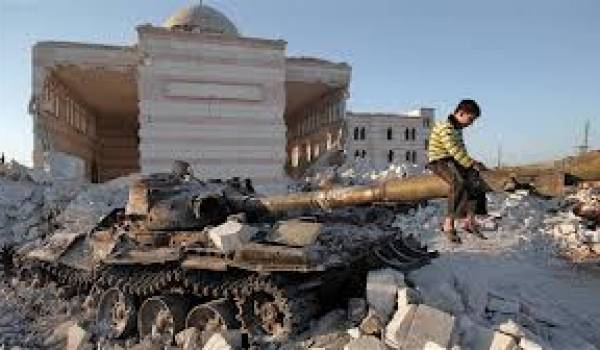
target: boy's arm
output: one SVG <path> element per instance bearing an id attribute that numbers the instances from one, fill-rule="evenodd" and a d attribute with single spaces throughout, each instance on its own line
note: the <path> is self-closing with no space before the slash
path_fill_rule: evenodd
<path id="1" fill-rule="evenodd" d="M 458 163 L 467 168 L 472 167 L 475 161 L 470 157 L 467 151 L 464 146 L 455 138 L 452 128 L 447 126 L 440 130 L 440 134 L 442 142 L 447 151 Z"/>

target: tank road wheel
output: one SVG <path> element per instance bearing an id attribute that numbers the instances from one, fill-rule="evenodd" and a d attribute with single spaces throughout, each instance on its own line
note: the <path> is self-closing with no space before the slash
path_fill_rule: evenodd
<path id="1" fill-rule="evenodd" d="M 258 281 L 249 290 L 247 289 L 243 296 L 237 300 L 239 315 L 243 328 L 259 340 L 279 342 L 285 341 L 292 332 L 292 317 L 284 290 L 280 289 L 266 281 Z"/>
<path id="2" fill-rule="evenodd" d="M 136 311 L 134 298 L 131 295 L 124 293 L 118 288 L 110 288 L 102 294 L 98 305 L 97 318 L 97 323 L 100 329 L 107 335 L 114 338 L 119 338 L 125 335 L 135 327 L 135 315 Z"/>
<path id="3" fill-rule="evenodd" d="M 235 307 L 230 299 L 219 299 L 203 304 L 198 305 L 189 312 L 186 319 L 186 328 L 195 327 L 200 333 L 205 332 L 213 333 L 237 328 L 239 323 L 235 317 Z"/>
<path id="4" fill-rule="evenodd" d="M 140 339 L 150 336 L 154 339 L 160 340 L 163 344 L 168 345 L 172 344 L 174 337 L 179 331 L 183 330 L 188 303 L 183 297 L 173 296 L 160 296 L 147 299 L 142 305 L 139 311 L 138 318 L 138 328 Z"/>

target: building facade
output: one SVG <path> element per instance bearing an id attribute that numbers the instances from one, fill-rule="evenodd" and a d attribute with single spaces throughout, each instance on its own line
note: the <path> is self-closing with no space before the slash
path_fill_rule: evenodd
<path id="1" fill-rule="evenodd" d="M 347 158 L 363 158 L 369 161 L 373 166 L 381 168 L 393 163 L 397 164 L 402 163 L 419 165 L 424 166 L 427 162 L 427 146 L 430 128 L 433 124 L 435 111 L 431 108 L 422 108 L 403 114 L 369 113 L 362 113 L 348 112 L 346 116 L 346 127 L 345 148 Z"/>
<path id="2" fill-rule="evenodd" d="M 42 168 L 49 154 L 59 152 L 77 158 L 84 164 L 86 178 L 99 182 L 136 172 L 147 173 L 169 171 L 174 158 L 190 162 L 196 175 L 202 178 L 248 177 L 264 181 L 284 177 L 286 165 L 292 164 L 294 144 L 328 145 L 328 133 L 314 127 L 317 123 L 324 127 L 338 125 L 340 116 L 344 115 L 351 70 L 347 64 L 306 57 L 294 58 L 286 57 L 286 41 L 244 37 L 230 20 L 211 7 L 200 5 L 181 10 L 168 18 L 162 26 L 142 25 L 137 27 L 137 44 L 130 46 L 118 46 L 65 42 L 39 42 L 33 47 L 32 92 L 30 111 L 34 121 L 34 167 Z"/>

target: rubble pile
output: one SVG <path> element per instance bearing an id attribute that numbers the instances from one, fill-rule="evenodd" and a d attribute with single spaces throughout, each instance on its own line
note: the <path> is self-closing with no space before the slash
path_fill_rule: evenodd
<path id="1" fill-rule="evenodd" d="M 368 159 L 356 158 L 357 159 L 348 160 L 339 166 L 324 166 L 320 167 L 314 164 L 307 173 L 305 180 L 315 188 L 324 187 L 331 184 L 342 185 L 346 186 L 353 185 L 360 185 L 372 183 L 376 181 L 381 181 L 393 178 L 400 178 L 417 175 L 424 173 L 425 171 L 424 167 L 416 164 L 404 163 L 392 163 L 383 167 L 375 167 Z"/>
<path id="2" fill-rule="evenodd" d="M 54 219 L 77 194 L 81 188 L 82 184 L 70 182 L 49 182 L 41 173 L 37 173 L 13 161 L 0 167 L 0 245 L 20 245 L 40 239 L 53 230 Z"/>
<path id="3" fill-rule="evenodd" d="M 561 255 L 577 262 L 600 262 L 600 187 L 591 187 L 579 190 L 577 193 L 567 198 L 567 202 L 573 203 L 564 209 L 572 208 L 572 210 L 565 210 L 558 212 L 553 216 L 544 219 L 545 231 L 548 235 L 552 237 Z"/>

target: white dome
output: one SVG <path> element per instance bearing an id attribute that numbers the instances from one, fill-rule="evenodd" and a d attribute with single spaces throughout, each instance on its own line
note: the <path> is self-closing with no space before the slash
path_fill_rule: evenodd
<path id="1" fill-rule="evenodd" d="M 164 22 L 163 26 L 170 29 L 204 33 L 221 34 L 232 36 L 239 36 L 239 33 L 235 25 L 224 15 L 211 7 L 204 5 L 197 5 L 192 7 L 180 10 L 171 16 Z"/>

